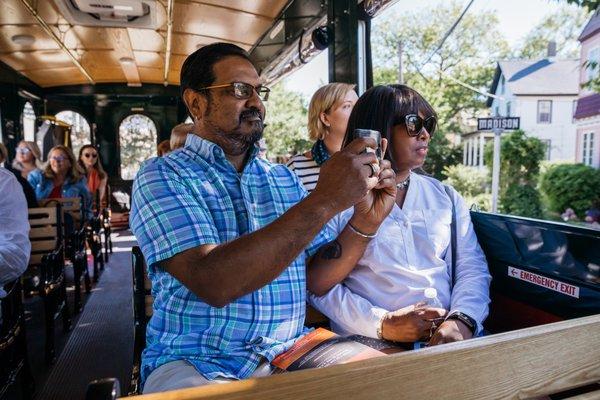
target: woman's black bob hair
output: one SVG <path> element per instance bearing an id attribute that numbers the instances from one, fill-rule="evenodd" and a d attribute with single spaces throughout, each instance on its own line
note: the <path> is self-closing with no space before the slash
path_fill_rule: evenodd
<path id="1" fill-rule="evenodd" d="M 350 115 L 342 148 L 353 140 L 353 133 L 355 129 L 368 129 L 380 131 L 382 138 L 387 138 L 388 146 L 392 145 L 393 126 L 404 124 L 404 117 L 409 114 L 418 114 L 424 117 L 435 116 L 437 119 L 437 114 L 431 105 L 415 90 L 405 85 L 397 84 L 374 86 L 361 95 L 354 107 Z M 390 161 L 393 170 L 397 172 L 397 164 L 394 159 L 393 154 L 388 147 L 384 158 Z"/>

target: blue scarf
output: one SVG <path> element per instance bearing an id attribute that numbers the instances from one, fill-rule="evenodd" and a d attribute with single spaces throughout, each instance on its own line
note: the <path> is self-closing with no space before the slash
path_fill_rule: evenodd
<path id="1" fill-rule="evenodd" d="M 319 167 L 326 161 L 330 158 L 330 156 L 325 145 L 323 141 L 319 139 L 313 144 L 311 151 L 313 159 Z"/>

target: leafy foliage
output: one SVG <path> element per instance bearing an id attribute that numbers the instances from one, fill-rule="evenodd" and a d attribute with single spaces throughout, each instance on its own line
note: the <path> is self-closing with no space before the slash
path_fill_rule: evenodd
<path id="1" fill-rule="evenodd" d="M 269 157 L 274 158 L 279 156 L 288 157 L 299 152 L 303 152 L 310 148 L 311 143 L 308 139 L 307 126 L 307 109 L 303 97 L 299 94 L 285 89 L 282 83 L 279 83 L 272 88 L 268 102 L 266 104 L 267 112 L 265 121 L 267 125 L 264 132 L 264 136 L 267 143 Z"/>
<path id="2" fill-rule="evenodd" d="M 151 157 L 156 155 L 157 130 L 155 125 L 151 119 L 141 114 L 134 114 L 125 118 L 122 122 L 119 128 L 120 153 L 121 165 L 121 177 L 125 180 L 130 180 L 134 178 L 142 162 Z"/>
<path id="3" fill-rule="evenodd" d="M 589 12 L 582 8 L 578 8 L 573 6 L 565 5 L 560 8 L 558 12 L 545 16 L 526 36 L 522 45 L 515 53 L 515 57 L 520 58 L 529 59 L 542 58 L 547 56 L 547 46 L 550 41 L 555 41 L 557 45 L 557 56 L 561 58 L 575 58 L 579 57 L 579 46 L 578 37 L 590 16 Z"/>
<path id="4" fill-rule="evenodd" d="M 434 9 L 420 9 L 413 12 L 393 13 L 387 14 L 374 21 L 372 40 L 374 60 L 374 82 L 378 84 L 398 82 L 398 58 L 389 56 L 398 54 L 398 42 L 403 44 L 403 70 L 405 83 L 419 91 L 432 105 L 438 113 L 441 127 L 448 132 L 459 132 L 465 118 L 474 117 L 478 111 L 486 108 L 484 97 L 469 89 L 455 83 L 451 78 L 458 79 L 471 85 L 485 90 L 492 80 L 495 66 L 494 61 L 504 57 L 509 53 L 508 45 L 498 30 L 498 19 L 492 14 L 467 14 L 439 51 L 432 55 L 452 22 L 456 20 L 462 11 L 462 5 L 454 1 L 446 3 Z M 419 21 L 419 28 L 415 29 L 414 21 Z"/>
<path id="5" fill-rule="evenodd" d="M 501 197 L 500 202 L 503 213 L 534 218 L 543 218 L 542 204 L 539 192 L 532 184 L 525 184 L 511 183 L 508 187 L 503 197 Z"/>
<path id="6" fill-rule="evenodd" d="M 458 146 L 452 146 L 449 141 L 442 132 L 436 132 L 429 145 L 429 150 L 423 169 L 428 173 L 432 175 L 439 180 L 444 180 L 447 176 L 445 172 L 446 167 L 458 164 L 462 162 L 462 148 Z"/>
<path id="7" fill-rule="evenodd" d="M 529 217 L 541 217 L 542 213 L 541 199 L 536 189 L 541 161 L 544 157 L 546 149 L 542 141 L 533 137 L 527 137 L 524 131 L 518 130 L 508 134 L 504 134 L 501 140 L 500 185 L 499 189 L 500 207 L 502 212 Z M 485 147 L 484 156 L 486 165 L 493 166 L 493 142 L 489 142 Z"/>
<path id="8" fill-rule="evenodd" d="M 487 211 L 491 211 L 491 195 L 488 190 L 489 182 L 489 173 L 487 169 L 480 169 L 475 167 L 465 166 L 461 164 L 444 167 L 444 174 L 447 175 L 446 183 L 454 187 L 463 197 L 468 205 L 475 204 L 482 210 Z"/>
<path id="9" fill-rule="evenodd" d="M 593 11 L 597 9 L 600 5 L 600 4 L 599 0 L 566 0 L 567 3 L 572 4 L 578 5 L 579 7 L 583 7 L 588 9 L 589 11 Z"/>
<path id="10" fill-rule="evenodd" d="M 551 210 L 560 213 L 570 206 L 581 218 L 585 211 L 595 204 L 600 203 L 600 171 L 588 166 L 581 164 L 560 164 L 549 167 L 547 171 L 542 175 L 540 182 L 540 186 L 548 200 Z"/>

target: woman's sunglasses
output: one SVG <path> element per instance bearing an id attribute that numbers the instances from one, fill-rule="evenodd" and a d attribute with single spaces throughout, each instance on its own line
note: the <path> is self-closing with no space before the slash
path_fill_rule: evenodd
<path id="1" fill-rule="evenodd" d="M 83 153 L 83 156 L 86 158 L 97 158 L 97 154 L 95 153 Z"/>
<path id="2" fill-rule="evenodd" d="M 437 120 L 435 116 L 431 116 L 424 119 L 416 114 L 409 114 L 404 117 L 403 122 L 407 128 L 407 132 L 409 136 L 414 137 L 418 136 L 424 128 L 428 133 L 431 138 L 435 131 L 437 124 Z"/>
<path id="3" fill-rule="evenodd" d="M 17 153 L 24 154 L 28 154 L 32 151 L 28 148 L 17 148 L 16 151 Z"/>

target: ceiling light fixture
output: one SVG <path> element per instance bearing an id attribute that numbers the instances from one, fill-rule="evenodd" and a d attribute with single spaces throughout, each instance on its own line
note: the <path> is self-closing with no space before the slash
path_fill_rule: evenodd
<path id="1" fill-rule="evenodd" d="M 35 38 L 31 35 L 27 34 L 18 34 L 11 37 L 12 42 L 18 45 L 28 46 L 33 44 L 35 42 Z"/>
<path id="2" fill-rule="evenodd" d="M 133 64 L 134 62 L 133 58 L 129 57 L 122 57 L 118 60 L 122 63 L 125 64 Z"/>

